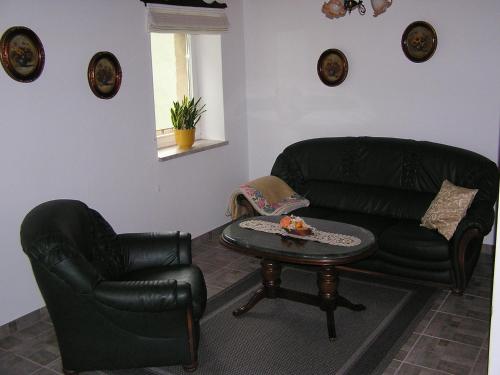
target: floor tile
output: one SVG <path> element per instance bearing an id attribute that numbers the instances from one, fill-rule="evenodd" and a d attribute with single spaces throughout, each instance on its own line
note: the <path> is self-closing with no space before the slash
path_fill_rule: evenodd
<path id="1" fill-rule="evenodd" d="M 17 332 L 16 336 L 20 338 L 33 338 L 49 330 L 53 329 L 52 325 L 47 323 L 44 321 L 39 321 L 30 326 Z"/>
<path id="2" fill-rule="evenodd" d="M 400 350 L 393 359 L 400 361 L 406 360 L 405 359 L 414 346 L 416 342 L 420 339 L 420 335 L 413 333 L 403 345 Z"/>
<path id="3" fill-rule="evenodd" d="M 401 364 L 401 362 L 396 360 L 392 360 L 391 362 L 381 375 L 395 375 Z"/>
<path id="4" fill-rule="evenodd" d="M 442 308 L 440 309 L 441 311 L 463 316 L 479 319 L 486 321 L 490 321 L 491 307 L 491 301 L 487 299 L 479 297 L 469 295 L 465 295 L 461 296 L 451 294 L 446 300 L 446 301 Z"/>
<path id="5" fill-rule="evenodd" d="M 415 328 L 414 331 L 416 333 L 423 333 L 430 323 L 432 319 L 435 315 L 438 312 L 434 310 L 429 310 L 424 316 Z"/>
<path id="6" fill-rule="evenodd" d="M 221 287 L 217 287 L 212 285 L 208 285 L 207 288 L 207 298 L 210 298 L 215 295 L 221 292 L 221 291 L 225 289 Z"/>
<path id="7" fill-rule="evenodd" d="M 201 270 L 205 278 L 209 275 L 213 274 L 219 271 L 221 267 L 220 266 L 209 263 L 195 259 L 193 259 L 193 264 L 197 265 Z"/>
<path id="8" fill-rule="evenodd" d="M 450 291 L 446 289 L 447 290 L 441 290 L 436 297 L 433 302 L 431 308 L 433 310 L 437 310 L 440 308 L 451 293 Z"/>
<path id="9" fill-rule="evenodd" d="M 41 368 L 41 369 L 36 371 L 32 374 L 30 375 L 57 375 L 62 373 L 58 372 L 57 372 L 47 368 Z"/>
<path id="10" fill-rule="evenodd" d="M 14 336 L 10 335 L 0 339 L 0 348 L 7 350 L 9 350 L 18 345 L 22 344 L 23 340 Z"/>
<path id="11" fill-rule="evenodd" d="M 5 375 L 11 375 L 30 374 L 41 367 L 27 360 L 15 355 L 12 353 L 6 353 L 2 358 L 0 362 L 0 374 Z"/>
<path id="12" fill-rule="evenodd" d="M 214 249 L 213 251 L 203 253 L 200 255 L 193 258 L 193 262 L 201 262 L 208 263 L 219 266 L 223 267 L 229 263 L 241 257 L 241 255 L 229 250 Z"/>
<path id="13" fill-rule="evenodd" d="M 258 269 L 260 269 L 260 264 L 261 260 L 254 257 L 244 256 L 231 262 L 226 266 L 229 268 L 239 270 L 247 272 L 252 272 Z"/>
<path id="14" fill-rule="evenodd" d="M 43 365 L 47 365 L 56 359 L 60 354 L 54 330 L 50 330 L 34 338 L 28 339 L 11 349 L 12 352 L 21 356 L 37 362 Z"/>
<path id="15" fill-rule="evenodd" d="M 214 286 L 218 287 L 225 288 L 233 284 L 248 274 L 249 272 L 239 270 L 235 270 L 227 268 L 223 268 L 220 272 L 210 275 L 206 278 L 207 282 Z"/>
<path id="16" fill-rule="evenodd" d="M 483 349 L 484 350 L 481 350 L 480 354 L 475 364 L 471 373 L 471 375 L 488 375 L 488 359 L 489 359 L 488 355 L 488 351 Z"/>
<path id="17" fill-rule="evenodd" d="M 493 271 L 494 267 L 493 264 L 478 262 L 475 269 L 473 273 L 473 276 L 478 276 L 491 279 L 492 277 L 493 279 Z"/>
<path id="18" fill-rule="evenodd" d="M 442 375 L 451 374 L 437 370 L 431 369 L 410 364 L 404 362 L 397 373 L 397 375 Z"/>
<path id="19" fill-rule="evenodd" d="M 493 281 L 492 279 L 473 276 L 470 280 L 467 287 L 465 294 L 477 296 L 485 298 L 491 298 L 492 294 L 492 289 Z"/>
<path id="20" fill-rule="evenodd" d="M 50 369 L 59 373 L 62 373 L 62 364 L 61 359 L 60 357 L 46 366 L 44 366 Z"/>
<path id="21" fill-rule="evenodd" d="M 480 347 L 481 346 L 489 331 L 489 323 L 484 321 L 440 312 L 436 312 L 436 314 L 428 327 L 424 332 L 427 335 L 459 342 L 461 343 L 473 345 Z"/>
<path id="22" fill-rule="evenodd" d="M 489 349 L 490 334 L 489 330 L 483 342 L 482 347 L 484 349 Z"/>
<path id="23" fill-rule="evenodd" d="M 406 359 L 408 363 L 431 369 L 444 371 L 456 375 L 468 375 L 473 366 L 480 349 L 472 346 L 453 342 L 443 339 L 439 339 L 426 336 L 422 336 Z"/>

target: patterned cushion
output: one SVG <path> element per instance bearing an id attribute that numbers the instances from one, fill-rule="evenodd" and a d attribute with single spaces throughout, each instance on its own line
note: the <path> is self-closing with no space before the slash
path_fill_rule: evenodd
<path id="1" fill-rule="evenodd" d="M 469 189 L 457 186 L 446 180 L 443 182 L 440 190 L 428 208 L 421 221 L 421 226 L 431 229 L 435 229 L 448 240 L 450 240 L 462 218 L 466 215 L 467 210 L 470 206 L 478 190 L 476 189 Z"/>

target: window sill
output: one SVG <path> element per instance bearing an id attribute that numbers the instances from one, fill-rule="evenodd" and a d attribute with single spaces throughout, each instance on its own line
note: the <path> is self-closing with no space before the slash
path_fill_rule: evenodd
<path id="1" fill-rule="evenodd" d="M 192 148 L 184 150 L 179 149 L 176 145 L 159 149 L 158 150 L 158 157 L 159 161 L 164 161 L 174 159 L 183 156 L 199 152 L 204 151 L 223 146 L 228 144 L 228 141 L 215 140 L 197 139 L 193 145 Z"/>

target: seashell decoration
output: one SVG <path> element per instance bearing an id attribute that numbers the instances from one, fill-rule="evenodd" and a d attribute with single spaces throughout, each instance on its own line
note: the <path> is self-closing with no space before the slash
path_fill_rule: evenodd
<path id="1" fill-rule="evenodd" d="M 392 0 L 371 0 L 371 2 L 374 12 L 373 16 L 376 17 L 381 14 L 385 12 L 392 4 Z"/>
<path id="2" fill-rule="evenodd" d="M 328 0 L 330 1 L 324 3 L 322 7 L 322 11 L 326 16 L 327 17 L 331 19 L 345 16 L 346 12 L 346 10 L 344 6 L 344 1 L 342 0 Z"/>
<path id="3" fill-rule="evenodd" d="M 360 14 L 364 16 L 366 9 L 362 0 L 357 1 L 353 0 L 330 0 L 324 3 L 322 7 L 322 11 L 326 16 L 326 17 L 331 19 L 338 18 L 345 16 L 348 10 L 349 15 L 353 9 L 357 8 Z M 392 4 L 393 0 L 371 0 L 372 7 L 374 11 L 373 16 L 376 17 L 381 14 L 385 12 Z"/>

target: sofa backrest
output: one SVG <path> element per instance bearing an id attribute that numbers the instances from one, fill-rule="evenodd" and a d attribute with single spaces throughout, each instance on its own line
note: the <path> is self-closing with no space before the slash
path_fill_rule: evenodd
<path id="1" fill-rule="evenodd" d="M 455 147 L 430 142 L 391 138 L 365 137 L 341 137 L 337 138 L 321 138 L 302 141 L 289 146 L 278 156 L 270 174 L 283 178 L 294 190 L 308 198 L 313 206 L 401 218 L 420 220 L 445 179 L 459 186 L 479 189 L 475 201 L 487 200 L 493 206 L 498 194 L 498 169 L 495 163 L 476 153 Z"/>

